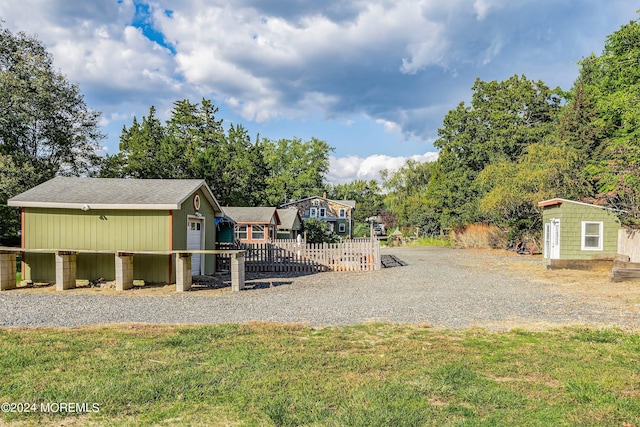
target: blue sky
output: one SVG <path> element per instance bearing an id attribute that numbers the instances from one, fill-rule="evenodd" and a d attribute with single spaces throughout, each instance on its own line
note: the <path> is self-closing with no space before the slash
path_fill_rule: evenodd
<path id="1" fill-rule="evenodd" d="M 116 153 L 122 127 L 147 114 L 152 104 L 163 119 L 168 117 L 173 101 L 188 98 L 196 102 L 203 98 L 212 99 L 225 123 L 242 123 L 252 135 L 271 138 L 320 138 L 334 147 L 328 179 L 332 182 L 377 178 L 380 168 L 397 168 L 409 158 L 423 161 L 437 158 L 433 143 L 446 112 L 470 98 L 474 79 L 502 80 L 516 74 L 569 90 L 578 74 L 578 61 L 591 53 L 601 53 L 606 37 L 637 16 L 637 3 L 629 0 L 323 0 L 165 0 L 149 1 L 111 0 L 7 0 L 0 3 L 0 17 L 8 29 L 36 34 L 54 56 L 55 65 L 73 82 L 79 85 L 89 107 L 101 112 L 107 153 Z"/>

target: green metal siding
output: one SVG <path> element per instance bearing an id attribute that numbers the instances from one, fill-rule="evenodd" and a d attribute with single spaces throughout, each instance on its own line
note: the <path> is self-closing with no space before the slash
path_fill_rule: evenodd
<path id="1" fill-rule="evenodd" d="M 25 208 L 25 248 L 52 249 L 105 250 L 167 250 L 169 245 L 169 211 L 111 210 L 92 210 L 86 211 L 66 209 Z M 102 278 L 112 281 L 115 277 L 114 254 L 79 254 L 77 260 L 77 279 L 90 280 Z M 134 278 L 152 282 L 169 282 L 168 256 L 143 256 L 139 255 L 134 258 Z M 51 254 L 40 254 L 26 253 L 25 258 L 25 279 L 37 281 L 55 281 L 55 257 Z M 168 268 L 157 268 L 165 264 Z"/>
<path id="2" fill-rule="evenodd" d="M 24 261 L 23 280 L 32 280 L 36 282 L 54 282 L 56 277 L 55 266 L 55 255 L 52 253 L 25 253 L 23 261 Z"/>
<path id="3" fill-rule="evenodd" d="M 193 205 L 193 194 L 183 202 L 179 211 L 173 211 L 173 250 L 186 249 L 187 243 L 187 222 L 188 216 L 195 216 L 195 209 Z M 201 204 L 199 212 L 203 221 L 205 229 L 205 233 L 204 237 L 205 249 L 215 249 L 216 233 L 216 228 L 214 219 L 215 213 L 214 208 L 209 204 L 202 191 L 198 189 L 197 193 L 200 197 Z M 204 270 L 205 274 L 213 274 L 215 271 L 215 255 L 205 255 L 204 264 Z"/>
<path id="4" fill-rule="evenodd" d="M 63 209 L 25 208 L 25 248 L 81 249 L 88 250 L 166 250 L 168 246 L 168 211 L 106 210 L 93 210 L 87 211 Z"/>
<path id="5" fill-rule="evenodd" d="M 143 280 L 147 283 L 172 283 L 176 280 L 169 276 L 169 272 L 175 270 L 175 266 L 171 264 L 172 261 L 172 257 L 168 255 L 160 255 L 138 254 L 133 256 L 134 266 L 134 280 Z"/>
<path id="6" fill-rule="evenodd" d="M 618 231 L 620 227 L 620 222 L 613 211 L 592 206 L 568 202 L 564 202 L 559 205 L 545 207 L 543 211 L 543 220 L 544 224 L 550 223 L 552 218 L 560 219 L 560 259 L 591 259 L 595 255 L 615 255 L 617 251 Z M 603 241 L 602 250 L 582 250 L 582 221 L 603 223 Z"/>
<path id="7" fill-rule="evenodd" d="M 115 255 L 111 254 L 100 254 L 82 253 L 77 255 L 77 278 L 87 280 L 102 278 L 109 280 L 115 280 Z"/>

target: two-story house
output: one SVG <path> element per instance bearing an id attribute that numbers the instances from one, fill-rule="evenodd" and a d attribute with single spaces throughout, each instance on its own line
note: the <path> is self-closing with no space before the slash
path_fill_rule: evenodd
<path id="1" fill-rule="evenodd" d="M 282 205 L 281 208 L 288 208 L 297 209 L 303 221 L 315 218 L 329 223 L 330 231 L 342 237 L 353 238 L 354 214 L 357 202 L 349 200 L 342 200 L 342 201 L 327 199 L 325 194 L 325 197 L 315 196 L 291 201 Z"/>

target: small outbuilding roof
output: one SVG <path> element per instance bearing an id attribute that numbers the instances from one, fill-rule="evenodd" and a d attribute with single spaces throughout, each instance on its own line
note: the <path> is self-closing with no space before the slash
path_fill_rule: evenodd
<path id="1" fill-rule="evenodd" d="M 279 229 L 287 230 L 291 230 L 300 229 L 299 225 L 302 221 L 300 217 L 299 213 L 297 209 L 277 209 L 278 214 L 280 218 L 281 223 Z M 298 228 L 294 228 L 296 225 L 296 218 L 298 218 Z"/>
<path id="2" fill-rule="evenodd" d="M 276 207 L 224 207 L 223 210 L 225 215 L 232 219 L 232 220 L 238 224 L 271 224 L 275 215 L 276 224 L 281 224 L 281 223 Z"/>
<path id="3" fill-rule="evenodd" d="M 122 209 L 145 210 L 176 210 L 181 208 L 182 203 L 186 200 L 199 188 L 216 212 L 222 212 L 221 208 L 210 189 L 204 180 L 192 179 L 132 179 L 110 178 L 56 177 L 8 200 L 8 206 L 81 209 L 86 207 L 90 209 Z"/>
<path id="4" fill-rule="evenodd" d="M 609 208 L 604 206 L 570 200 L 559 198 L 556 198 L 538 202 L 538 206 L 541 207 L 558 206 L 564 203 L 570 203 L 575 204 L 592 207 L 602 209 L 616 211 L 616 209 Z"/>

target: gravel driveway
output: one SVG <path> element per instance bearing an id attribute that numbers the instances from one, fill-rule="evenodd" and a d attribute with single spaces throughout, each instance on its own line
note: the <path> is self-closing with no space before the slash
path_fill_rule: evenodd
<path id="1" fill-rule="evenodd" d="M 333 272 L 294 277 L 279 275 L 247 275 L 249 289 L 233 294 L 229 288 L 198 290 L 181 294 L 143 295 L 131 290 L 117 295 L 106 295 L 95 292 L 76 293 L 72 291 L 57 293 L 34 290 L 8 291 L 0 294 L 0 325 L 5 326 L 74 326 L 131 322 L 154 323 L 214 323 L 254 321 L 297 322 L 313 326 L 349 325 L 372 321 L 427 324 L 434 327 L 459 328 L 478 326 L 499 330 L 521 327 L 539 329 L 568 324 L 615 325 L 627 328 L 640 328 L 640 303 L 623 306 L 588 296 L 564 291 L 560 286 L 538 280 L 530 271 L 544 272 L 540 258 L 510 257 L 490 251 L 457 250 L 446 248 L 383 248 L 383 253 L 394 254 L 408 265 L 374 272 Z"/>

